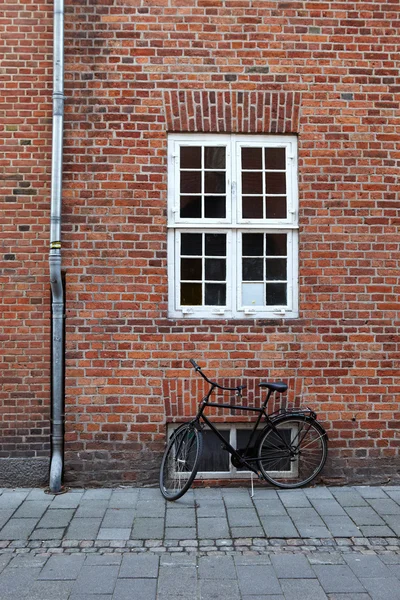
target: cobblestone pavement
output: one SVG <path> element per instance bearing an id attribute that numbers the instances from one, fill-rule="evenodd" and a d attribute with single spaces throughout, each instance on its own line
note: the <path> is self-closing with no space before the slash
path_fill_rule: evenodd
<path id="1" fill-rule="evenodd" d="M 62 495 L 49 495 L 40 489 L 0 489 L 0 600 L 23 599 L 36 600 L 173 600 L 177 599 L 282 600 L 400 600 L 400 486 L 358 487 L 320 487 L 286 491 L 257 488 L 252 499 L 248 489 L 195 489 L 173 504 L 165 502 L 158 490 L 153 488 L 73 489 Z"/>

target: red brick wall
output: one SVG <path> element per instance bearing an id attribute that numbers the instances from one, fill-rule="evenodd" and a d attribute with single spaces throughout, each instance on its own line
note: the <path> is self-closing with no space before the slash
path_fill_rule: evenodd
<path id="1" fill-rule="evenodd" d="M 49 289 L 47 272 L 48 222 L 51 150 L 51 122 L 52 2 L 6 2 L 2 4 L 0 18 L 0 112 L 1 116 L 0 155 L 0 444 L 0 459 L 40 459 L 36 467 L 43 477 L 42 458 L 47 464 L 49 452 L 50 376 L 49 369 L 50 324 L 49 319 Z M 4 462 L 0 467 L 2 481 Z"/>
<path id="2" fill-rule="evenodd" d="M 199 389 L 185 360 L 193 355 L 217 377 L 249 381 L 251 403 L 257 378 L 281 378 L 291 383 L 289 401 L 313 405 L 328 428 L 331 442 L 326 476 L 347 481 L 381 481 L 396 477 L 400 440 L 398 302 L 398 194 L 400 111 L 398 64 L 400 12 L 398 1 L 375 2 L 286 2 L 254 0 L 137 0 L 92 2 L 71 0 L 66 5 L 66 121 L 63 208 L 63 261 L 66 271 L 66 480 L 71 483 L 154 482 L 165 435 L 165 421 L 189 416 L 195 408 L 190 391 Z M 179 321 L 167 319 L 166 198 L 166 144 L 168 131 L 228 131 L 297 133 L 299 142 L 300 254 L 300 319 L 284 321 Z M 49 161 L 50 83 L 45 79 L 37 89 L 44 111 L 30 130 L 40 141 L 40 157 Z M 36 198 L 41 228 L 28 243 L 42 257 L 46 210 Z M 45 78 L 50 72 L 49 23 L 45 21 L 42 59 L 36 64 Z M 45 396 L 36 386 L 48 389 L 48 380 L 39 376 L 22 382 L 33 397 L 28 406 Z M 8 164 L 33 149 L 19 146 L 12 131 L 13 149 Z M 10 278 L 11 298 L 15 299 L 20 285 L 17 272 Z M 35 262 L 35 277 L 44 282 L 45 263 Z M 48 350 L 35 352 L 35 362 L 47 366 Z M 5 358 L 12 357 L 18 334 L 10 332 L 7 339 L 12 348 Z M 13 253 L 13 235 L 7 231 L 6 252 Z M 30 295 L 19 293 L 12 315 Z M 40 294 L 48 311 L 48 288 Z M 46 5 L 39 5 L 33 14 L 46 14 Z M 39 335 L 49 342 L 43 321 Z M 224 101 L 226 109 L 222 118 L 218 107 Z M 48 190 L 47 178 L 40 185 Z"/>

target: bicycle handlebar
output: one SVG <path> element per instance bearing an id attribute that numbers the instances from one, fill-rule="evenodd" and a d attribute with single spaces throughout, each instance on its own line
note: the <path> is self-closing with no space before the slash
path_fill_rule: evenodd
<path id="1" fill-rule="evenodd" d="M 201 368 L 196 362 L 194 359 L 189 359 L 189 361 L 197 372 L 211 385 L 218 388 L 223 390 L 234 391 L 239 392 L 247 387 L 247 386 L 226 387 L 222 386 L 219 384 L 213 381 L 208 379 L 207 377 L 203 372 Z"/>

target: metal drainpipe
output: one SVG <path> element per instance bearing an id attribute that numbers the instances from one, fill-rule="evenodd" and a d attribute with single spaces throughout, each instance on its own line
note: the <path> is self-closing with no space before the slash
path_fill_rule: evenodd
<path id="1" fill-rule="evenodd" d="M 62 183 L 63 118 L 64 110 L 64 0 L 54 0 L 53 23 L 54 30 L 53 39 L 53 107 L 52 140 L 51 202 L 51 217 L 49 266 L 52 297 L 52 415 L 50 479 L 49 486 L 51 492 L 56 493 L 60 492 L 62 488 L 64 425 L 64 294 L 61 270 L 61 217 Z"/>

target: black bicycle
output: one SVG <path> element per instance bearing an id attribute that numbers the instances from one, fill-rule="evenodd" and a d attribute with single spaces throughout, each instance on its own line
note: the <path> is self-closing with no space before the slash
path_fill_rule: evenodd
<path id="1" fill-rule="evenodd" d="M 260 382 L 259 387 L 269 390 L 261 408 L 250 407 L 236 404 L 226 404 L 210 402 L 211 395 L 216 388 L 227 391 L 234 391 L 240 399 L 246 386 L 224 387 L 208 379 L 200 367 L 192 358 L 190 362 L 197 372 L 210 384 L 211 388 L 201 402 L 196 416 L 193 420 L 178 427 L 171 436 L 163 456 L 160 472 L 160 491 L 167 500 L 173 501 L 183 496 L 190 487 L 196 475 L 203 448 L 202 430 L 207 425 L 221 441 L 222 447 L 230 453 L 232 464 L 237 468 L 246 468 L 256 474 L 259 479 L 267 481 L 280 488 L 298 488 L 311 482 L 321 471 L 327 458 L 328 440 L 326 430 L 316 421 L 316 413 L 309 408 L 288 410 L 282 409 L 270 414 L 265 411 L 272 392 L 283 393 L 288 389 L 284 382 Z M 205 409 L 209 406 L 259 413 L 246 447 L 241 449 L 233 448 L 204 414 Z M 259 432 L 258 427 L 262 418 L 266 421 L 265 427 Z"/>

